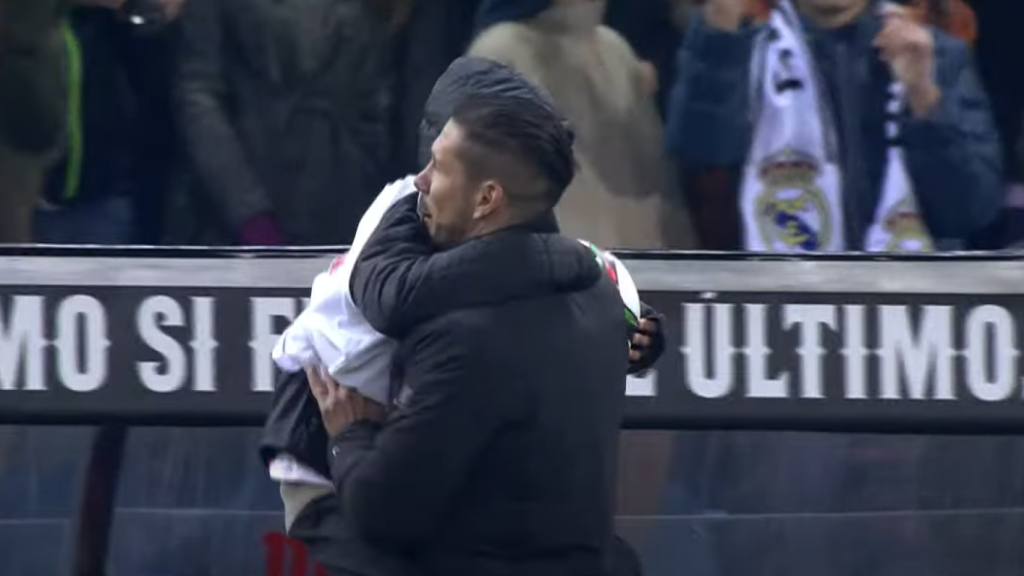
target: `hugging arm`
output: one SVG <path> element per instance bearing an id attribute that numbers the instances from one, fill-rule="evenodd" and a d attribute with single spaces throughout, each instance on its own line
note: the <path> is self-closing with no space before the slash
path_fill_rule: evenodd
<path id="1" fill-rule="evenodd" d="M 561 271 L 556 267 L 587 265 L 585 258 L 561 259 L 551 256 L 550 243 L 566 241 L 559 236 L 547 234 L 496 233 L 444 251 L 436 250 L 416 209 L 416 196 L 412 195 L 399 201 L 389 209 L 363 248 L 353 269 L 350 290 L 354 302 L 374 329 L 391 338 L 400 339 L 419 323 L 453 310 L 494 304 L 535 293 L 538 286 L 557 282 Z"/>
<path id="2" fill-rule="evenodd" d="M 572 267 L 592 265 L 592 258 L 580 244 L 578 253 L 553 249 L 552 243 L 568 241 L 557 234 L 498 233 L 445 251 L 436 250 L 416 209 L 416 196 L 412 195 L 399 201 L 389 209 L 363 248 L 353 269 L 350 287 L 353 300 L 372 327 L 390 338 L 401 339 L 416 325 L 452 310 L 487 305 L 525 296 L 535 292 L 539 284 L 560 283 L 560 276 L 573 279 Z M 658 359 L 664 346 L 659 314 L 644 304 L 641 317 L 651 320 L 647 346 L 638 347 L 641 356 L 631 364 L 630 374 L 646 370 Z M 575 288 L 570 282 L 562 286 L 567 290 Z"/>

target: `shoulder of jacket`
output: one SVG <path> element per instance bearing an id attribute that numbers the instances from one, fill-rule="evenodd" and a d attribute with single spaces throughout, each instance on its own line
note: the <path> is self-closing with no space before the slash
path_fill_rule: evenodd
<path id="1" fill-rule="evenodd" d="M 950 35 L 943 31 L 932 28 L 934 39 L 934 46 L 935 60 L 940 81 L 944 78 L 954 81 L 966 67 L 971 66 L 972 57 L 970 48 L 964 41 Z"/>
<path id="2" fill-rule="evenodd" d="M 468 52 L 471 55 L 496 59 L 509 53 L 519 51 L 523 42 L 531 40 L 535 35 L 534 31 L 527 26 L 519 22 L 503 22 L 487 28 L 480 32 L 473 41 Z"/>
<path id="3" fill-rule="evenodd" d="M 947 32 L 937 28 L 930 26 L 929 27 L 933 34 L 936 53 L 937 56 L 946 55 L 952 55 L 958 57 L 962 57 L 969 53 L 970 49 L 967 43 L 963 40 L 953 36 Z"/>
<path id="4" fill-rule="evenodd" d="M 597 27 L 597 35 L 599 40 L 607 47 L 617 50 L 623 54 L 635 57 L 635 51 L 626 38 L 617 31 L 606 25 L 603 24 Z"/>

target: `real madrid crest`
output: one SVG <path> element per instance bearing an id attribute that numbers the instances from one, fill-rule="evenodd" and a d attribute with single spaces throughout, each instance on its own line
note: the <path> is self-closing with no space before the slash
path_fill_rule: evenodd
<path id="1" fill-rule="evenodd" d="M 834 231 L 834 224 L 827 200 L 817 183 L 821 170 L 820 163 L 811 155 L 791 149 L 787 149 L 767 157 L 757 168 L 757 175 L 762 188 L 757 197 L 757 221 L 765 245 L 776 251 L 821 251 L 828 248 Z"/>
<path id="2" fill-rule="evenodd" d="M 908 199 L 904 199 L 894 205 L 885 215 L 881 224 L 883 230 L 889 237 L 886 247 L 887 252 L 928 252 L 934 250 L 932 240 L 921 218 L 914 201 Z"/>

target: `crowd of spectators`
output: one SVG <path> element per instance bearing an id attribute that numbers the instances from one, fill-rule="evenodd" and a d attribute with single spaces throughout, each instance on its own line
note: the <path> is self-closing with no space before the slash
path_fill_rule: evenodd
<path id="1" fill-rule="evenodd" d="M 466 52 L 504 62 L 549 91 L 569 118 L 577 134 L 577 175 L 556 214 L 564 232 L 613 248 L 650 249 L 860 250 L 884 227 L 887 249 L 992 249 L 1010 246 L 1024 230 L 1017 140 L 1024 96 L 1010 69 L 1014 30 L 998 24 L 1012 3 L 916 0 L 884 13 L 876 0 L 795 0 L 799 34 L 808 49 L 800 61 L 813 71 L 829 146 L 783 157 L 762 154 L 763 133 L 779 131 L 756 120 L 769 99 L 752 79 L 778 71 L 773 60 L 759 60 L 758 31 L 771 24 L 772 0 L 0 0 L 0 243 L 231 245 L 332 245 L 349 243 L 362 212 L 385 183 L 422 169 L 418 141 L 424 101 L 435 80 L 454 58 Z M 815 196 L 792 180 L 817 169 L 835 165 L 838 175 Z M 909 180 L 906 206 L 884 213 L 896 163 Z M 904 86 L 904 107 L 890 110 L 887 87 L 895 80 Z M 900 244 L 911 219 L 923 224 L 922 241 Z M 895 147 L 903 161 L 888 160 Z"/>

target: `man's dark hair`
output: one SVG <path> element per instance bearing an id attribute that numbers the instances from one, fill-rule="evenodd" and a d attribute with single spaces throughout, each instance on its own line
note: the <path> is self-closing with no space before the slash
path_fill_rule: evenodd
<path id="1" fill-rule="evenodd" d="M 475 56 L 462 56 L 453 61 L 435 83 L 424 106 L 422 122 L 420 126 L 419 161 L 419 171 L 430 162 L 432 145 L 450 119 L 455 109 L 463 100 L 474 95 L 486 94 L 495 95 L 512 95 L 535 99 L 546 106 L 557 109 L 550 94 L 542 88 L 532 83 L 516 70 L 500 62 Z"/>
<path id="2" fill-rule="evenodd" d="M 502 183 L 511 206 L 525 216 L 531 216 L 554 207 L 574 177 L 576 168 L 573 152 L 574 134 L 560 114 L 551 106 L 534 98 L 510 95 L 479 94 L 468 97 L 455 108 L 451 119 L 462 131 L 464 142 L 459 151 L 470 177 L 477 179 L 493 178 Z"/>

